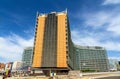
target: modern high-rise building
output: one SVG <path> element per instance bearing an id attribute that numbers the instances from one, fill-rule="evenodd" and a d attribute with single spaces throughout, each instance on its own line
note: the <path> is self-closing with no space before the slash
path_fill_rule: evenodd
<path id="1" fill-rule="evenodd" d="M 76 57 L 76 64 L 78 64 L 76 68 L 74 69 L 78 69 L 82 71 L 101 71 L 99 72 L 104 71 L 108 71 L 108 59 L 107 54 L 105 48 L 97 46 L 83 46 L 75 45 L 75 49 L 76 53 L 75 51 Z"/>
<path id="2" fill-rule="evenodd" d="M 32 62 L 33 52 L 33 47 L 26 47 L 24 50 L 22 57 L 22 62 L 23 64 L 22 65 L 23 67 L 28 66 L 32 67 L 30 66 L 32 66 Z"/>
<path id="3" fill-rule="evenodd" d="M 68 18 L 67 11 L 62 11 L 64 12 L 54 12 L 46 14 L 40 14 L 38 13 L 37 15 L 36 28 L 34 44 L 33 62 L 32 66 L 35 68 L 38 68 L 44 70 L 44 69 L 47 70 L 66 70 L 73 69 L 73 58 L 74 60 L 73 53 L 74 49 L 73 48 L 73 44 L 71 38 L 70 27 Z"/>

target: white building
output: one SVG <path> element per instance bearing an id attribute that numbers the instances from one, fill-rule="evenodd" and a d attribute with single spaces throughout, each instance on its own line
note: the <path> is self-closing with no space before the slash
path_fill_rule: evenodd
<path id="1" fill-rule="evenodd" d="M 13 72 L 19 70 L 22 66 L 22 61 L 16 61 L 13 63 L 12 70 Z"/>

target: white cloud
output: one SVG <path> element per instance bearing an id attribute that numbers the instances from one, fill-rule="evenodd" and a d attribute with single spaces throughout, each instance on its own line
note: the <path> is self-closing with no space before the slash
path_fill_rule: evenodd
<path id="1" fill-rule="evenodd" d="M 120 4 L 120 0 L 105 0 L 103 4 L 103 5 L 114 4 Z"/>
<path id="2" fill-rule="evenodd" d="M 93 28 L 97 29 L 101 28 L 109 32 L 111 32 L 115 34 L 116 35 L 120 35 L 120 30 L 119 32 L 120 26 L 120 11 L 115 11 L 111 12 L 107 11 L 99 11 L 99 12 L 88 14 L 83 15 L 86 17 L 84 17 L 85 19 L 85 23 L 87 26 L 91 26 Z"/>
<path id="3" fill-rule="evenodd" d="M 109 59 L 119 60 L 120 62 L 120 57 L 112 56 L 114 57 L 109 57 Z"/>
<path id="4" fill-rule="evenodd" d="M 108 29 L 107 30 L 117 34 L 118 35 L 120 35 L 120 29 L 119 31 L 120 27 L 120 14 L 116 15 L 110 18 L 109 24 L 110 22 Z M 119 11 L 119 13 L 120 13 L 120 12 Z"/>
<path id="5" fill-rule="evenodd" d="M 106 23 L 108 23 L 111 16 L 112 15 L 109 15 L 104 12 L 97 12 L 99 13 L 94 13 L 90 14 L 89 12 L 89 14 L 85 14 L 84 17 L 86 21 L 84 22 L 89 26 L 93 26 L 94 28 L 97 27 L 97 28 L 104 25 Z"/>
<path id="6" fill-rule="evenodd" d="M 89 34 L 83 35 L 79 32 L 81 31 L 73 30 L 72 33 L 73 42 L 76 44 L 86 46 L 99 46 L 104 47 L 108 50 L 116 51 L 120 51 L 120 42 L 115 41 L 117 42 L 113 41 L 105 40 L 104 42 L 100 42 L 105 38 L 105 36 L 104 32 L 102 36 L 102 34 L 99 34 L 97 37 L 95 34 L 91 34 L 92 36 L 87 35 Z"/>
<path id="7" fill-rule="evenodd" d="M 99 10 L 92 12 L 84 12 L 82 16 L 84 22 L 83 22 L 82 26 L 79 26 L 79 29 L 73 29 L 71 35 L 72 33 L 73 42 L 76 44 L 84 46 L 98 46 L 105 47 L 109 54 L 109 51 L 114 51 L 118 53 L 119 51 L 120 53 L 120 39 L 119 41 L 120 37 L 120 9 L 117 7 L 113 7 L 115 8 L 106 9 L 106 8 L 102 10 L 102 9 L 98 11 Z M 113 57 L 115 57 L 120 60 L 120 57 L 116 55 Z M 78 16 L 79 17 L 78 20 L 80 17 L 79 18 L 80 14 L 80 12 L 76 17 Z M 103 5 L 102 8 L 104 7 Z M 111 0 L 113 1 L 115 0 Z M 76 14 L 78 14 L 77 12 Z"/>
<path id="8" fill-rule="evenodd" d="M 23 54 L 23 49 L 28 46 L 33 46 L 33 38 L 29 39 L 25 39 L 17 35 L 13 34 L 7 37 L 0 37 L 0 58 L 3 58 L 1 59 L 5 61 L 0 61 L 1 62 L 6 62 L 10 61 L 21 60 L 22 52 Z"/>

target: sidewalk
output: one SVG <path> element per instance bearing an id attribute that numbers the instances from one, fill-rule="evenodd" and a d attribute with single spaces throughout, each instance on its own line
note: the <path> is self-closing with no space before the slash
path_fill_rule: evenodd
<path id="1" fill-rule="evenodd" d="M 8 79 L 50 79 L 47 77 L 11 77 L 9 78 L 5 78 Z"/>
<path id="2" fill-rule="evenodd" d="M 102 74 L 104 75 L 100 75 L 88 76 L 84 76 L 81 78 L 79 79 L 93 79 L 106 77 L 110 77 L 111 75 L 111 77 L 114 76 L 120 76 L 120 74 L 106 74 L 108 75 L 104 74 L 106 75 Z"/>

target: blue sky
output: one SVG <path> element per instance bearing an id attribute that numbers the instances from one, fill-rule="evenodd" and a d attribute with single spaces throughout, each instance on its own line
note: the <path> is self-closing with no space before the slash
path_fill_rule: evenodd
<path id="1" fill-rule="evenodd" d="M 68 13 L 70 24 L 72 36 L 72 39 L 75 44 L 83 45 L 84 46 L 88 45 L 89 46 L 101 46 L 106 48 L 108 53 L 108 57 L 113 59 L 117 59 L 120 60 L 120 0 L 0 0 L 0 62 L 6 62 L 10 61 L 21 60 L 21 58 L 23 51 L 24 47 L 29 46 L 33 46 L 34 33 L 36 16 L 36 12 L 43 13 L 48 13 L 54 11 L 63 11 L 67 8 L 68 9 Z"/>

